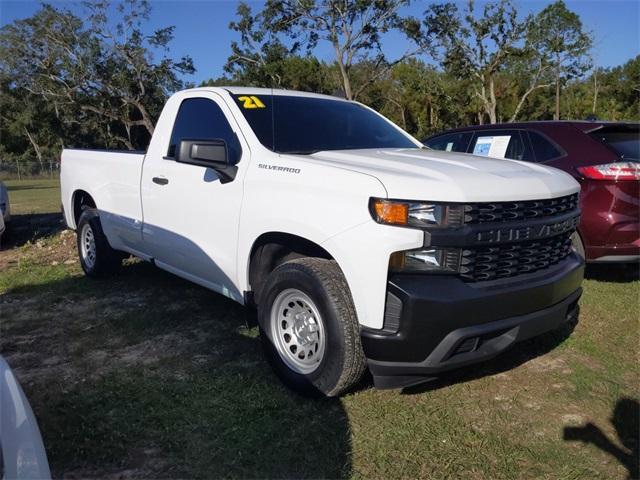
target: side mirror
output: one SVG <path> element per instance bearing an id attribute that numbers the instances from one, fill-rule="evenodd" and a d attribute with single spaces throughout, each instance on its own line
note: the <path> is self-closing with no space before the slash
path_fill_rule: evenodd
<path id="1" fill-rule="evenodd" d="M 177 162 L 201 166 L 213 169 L 218 173 L 221 183 L 227 183 L 233 180 L 237 172 L 237 167 L 229 163 L 229 158 L 227 146 L 225 140 L 181 140 L 176 153 L 175 158 Z"/>

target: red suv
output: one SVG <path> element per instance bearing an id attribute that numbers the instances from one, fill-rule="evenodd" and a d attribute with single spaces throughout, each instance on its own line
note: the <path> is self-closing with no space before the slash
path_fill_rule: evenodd
<path id="1" fill-rule="evenodd" d="M 547 121 L 473 126 L 456 129 L 432 136 L 424 140 L 425 145 L 434 149 L 461 152 L 494 157 L 536 162 L 555 167 L 573 175 L 581 185 L 581 202 L 582 216 L 578 231 L 580 238 L 576 238 L 576 250 L 583 255 L 588 262 L 636 262 L 640 260 L 640 193 L 640 123 L 581 122 L 575 121 Z"/>

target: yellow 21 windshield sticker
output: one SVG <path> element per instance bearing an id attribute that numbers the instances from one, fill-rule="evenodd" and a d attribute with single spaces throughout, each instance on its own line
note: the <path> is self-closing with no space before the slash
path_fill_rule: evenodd
<path id="1" fill-rule="evenodd" d="M 237 99 L 244 104 L 241 106 L 245 109 L 265 108 L 264 104 L 258 97 L 254 96 L 241 96 Z"/>

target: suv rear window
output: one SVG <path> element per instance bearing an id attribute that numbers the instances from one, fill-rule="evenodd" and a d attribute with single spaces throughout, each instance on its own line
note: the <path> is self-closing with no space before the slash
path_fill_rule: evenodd
<path id="1" fill-rule="evenodd" d="M 640 160 L 640 126 L 635 127 L 630 126 L 628 127 L 605 127 L 589 133 L 591 136 L 606 145 L 618 154 L 622 159 L 629 160 Z"/>
<path id="2" fill-rule="evenodd" d="M 486 130 L 484 131 L 476 132 L 472 145 L 471 153 L 475 155 L 496 158 L 502 158 L 529 161 L 533 159 L 529 149 L 523 140 L 519 130 Z"/>
<path id="3" fill-rule="evenodd" d="M 529 136 L 536 161 L 542 162 L 554 159 L 562 156 L 562 152 L 541 134 L 535 131 L 529 130 Z"/>
<path id="4" fill-rule="evenodd" d="M 437 150 L 456 152 L 467 152 L 467 151 L 473 132 L 459 132 L 458 133 L 454 133 L 442 135 L 429 139 L 424 142 L 427 147 Z"/>

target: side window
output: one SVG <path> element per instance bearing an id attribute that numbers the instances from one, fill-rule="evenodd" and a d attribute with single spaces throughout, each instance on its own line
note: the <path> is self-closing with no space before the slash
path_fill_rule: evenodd
<path id="1" fill-rule="evenodd" d="M 524 141 L 520 131 L 518 130 L 490 130 L 476 133 L 474 138 L 471 152 L 475 155 L 497 158 L 520 160 L 528 161 L 533 159 L 530 150 Z"/>
<path id="2" fill-rule="evenodd" d="M 472 136 L 472 132 L 460 132 L 458 133 L 454 133 L 442 135 L 432 138 L 424 142 L 428 147 L 437 150 L 459 152 L 466 152 Z"/>
<path id="3" fill-rule="evenodd" d="M 530 130 L 529 132 L 529 136 L 536 161 L 541 162 L 547 161 L 562 156 L 563 153 L 550 141 L 538 132 Z"/>
<path id="4" fill-rule="evenodd" d="M 220 107 L 214 101 L 203 98 L 191 98 L 184 100 L 181 104 L 175 121 L 167 154 L 168 158 L 174 158 L 178 143 L 184 139 L 213 140 L 220 139 L 226 142 L 231 163 L 235 163 L 240 160 L 241 150 L 239 141 Z"/>

